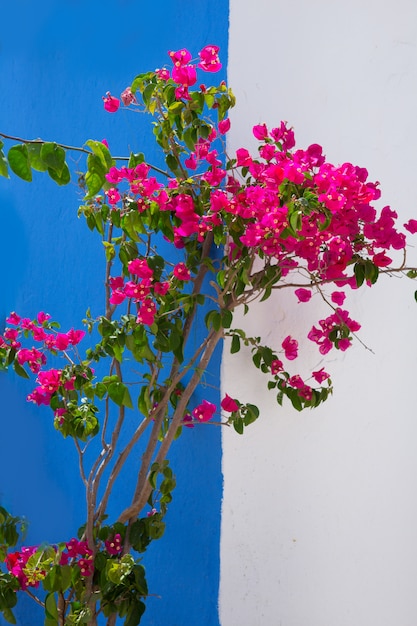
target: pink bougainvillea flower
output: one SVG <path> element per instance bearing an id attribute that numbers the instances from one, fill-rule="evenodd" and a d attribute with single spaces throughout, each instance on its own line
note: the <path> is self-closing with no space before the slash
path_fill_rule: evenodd
<path id="1" fill-rule="evenodd" d="M 234 412 L 239 410 L 239 406 L 236 401 L 227 394 L 226 394 L 222 401 L 221 402 L 221 408 L 227 412 Z"/>
<path id="2" fill-rule="evenodd" d="M 311 290 L 303 288 L 300 288 L 295 290 L 295 294 L 297 297 L 299 302 L 307 302 L 311 299 L 312 295 Z"/>
<path id="3" fill-rule="evenodd" d="M 252 163 L 252 159 L 248 150 L 244 148 L 241 148 L 236 151 L 237 163 L 237 165 L 240 167 L 250 166 Z"/>
<path id="4" fill-rule="evenodd" d="M 170 76 L 170 71 L 164 68 L 159 69 L 159 68 L 155 70 L 156 75 L 158 79 L 166 81 L 169 80 Z"/>
<path id="5" fill-rule="evenodd" d="M 115 205 L 119 201 L 121 197 L 119 191 L 115 188 L 113 187 L 105 191 L 105 195 L 107 196 L 108 201 L 110 205 Z"/>
<path id="6" fill-rule="evenodd" d="M 132 260 L 128 263 L 128 269 L 131 274 L 143 279 L 152 278 L 153 274 L 153 270 L 149 267 L 147 259 L 136 258 Z"/>
<path id="7" fill-rule="evenodd" d="M 169 288 L 170 287 L 169 282 L 157 282 L 153 284 L 153 287 L 155 294 L 163 296 L 168 292 Z"/>
<path id="8" fill-rule="evenodd" d="M 285 353 L 285 357 L 289 360 L 293 360 L 297 358 L 298 354 L 298 342 L 290 336 L 287 336 L 282 343 L 282 348 L 284 349 Z"/>
<path id="9" fill-rule="evenodd" d="M 119 108 L 120 104 L 120 100 L 117 98 L 111 95 L 109 91 L 108 93 L 107 91 L 106 96 L 103 96 L 104 107 L 106 111 L 112 113 L 116 112 Z"/>
<path id="10" fill-rule="evenodd" d="M 122 93 L 121 95 L 121 99 L 124 105 L 128 106 L 133 103 L 136 103 L 137 101 L 135 96 L 132 92 L 130 86 L 128 86 Z"/>
<path id="11" fill-rule="evenodd" d="M 144 279 L 138 282 L 130 281 L 126 283 L 124 290 L 124 294 L 130 298 L 133 298 L 137 302 L 142 302 L 148 297 L 150 293 L 151 285 L 150 279 Z"/>
<path id="12" fill-rule="evenodd" d="M 178 100 L 191 100 L 191 97 L 188 90 L 188 86 L 184 85 L 181 85 L 175 89 L 175 99 Z"/>
<path id="13" fill-rule="evenodd" d="M 220 70 L 222 66 L 218 54 L 219 50 L 219 46 L 209 45 L 203 48 L 199 53 L 199 55 L 201 60 L 198 66 L 201 69 L 208 72 L 216 72 Z"/>
<path id="14" fill-rule="evenodd" d="M 82 558 L 77 561 L 77 565 L 79 566 L 80 570 L 81 576 L 86 577 L 87 577 L 91 576 L 94 572 L 94 564 L 92 556 L 88 556 L 87 558 Z"/>
<path id="15" fill-rule="evenodd" d="M 278 359 L 274 359 L 271 364 L 271 374 L 275 376 L 276 375 L 280 372 L 283 371 L 283 365 L 282 361 Z"/>
<path id="16" fill-rule="evenodd" d="M 413 234 L 417 233 L 417 220 L 413 219 L 410 219 L 404 226 L 406 230 Z"/>
<path id="17" fill-rule="evenodd" d="M 57 350 L 62 350 L 62 351 L 66 350 L 69 344 L 69 339 L 67 335 L 63 333 L 58 333 L 55 337 L 55 346 Z"/>
<path id="18" fill-rule="evenodd" d="M 85 331 L 80 330 L 76 330 L 72 328 L 66 333 L 66 334 L 68 338 L 71 345 L 77 345 L 82 339 L 85 335 Z"/>
<path id="19" fill-rule="evenodd" d="M 145 299 L 139 308 L 138 313 L 136 320 L 137 324 L 142 324 L 152 326 L 156 313 L 156 306 L 154 302 L 149 299 Z"/>
<path id="20" fill-rule="evenodd" d="M 191 277 L 190 271 L 183 262 L 179 262 L 174 268 L 173 273 L 175 277 L 179 280 L 184 281 L 188 281 L 192 278 Z"/>
<path id="21" fill-rule="evenodd" d="M 263 140 L 267 138 L 268 136 L 268 132 L 266 124 L 263 124 L 259 125 L 255 125 L 252 130 L 254 137 L 259 140 Z"/>
<path id="22" fill-rule="evenodd" d="M 339 306 L 343 305 L 346 295 L 344 292 L 339 291 L 336 291 L 332 292 L 331 297 L 332 302 L 333 302 Z"/>
<path id="23" fill-rule="evenodd" d="M 182 421 L 183 425 L 187 427 L 188 428 L 194 428 L 193 418 L 192 417 L 190 413 L 186 413 L 184 416 Z"/>
<path id="24" fill-rule="evenodd" d="M 51 317 L 50 315 L 42 311 L 40 312 L 39 312 L 37 316 L 37 320 L 39 324 L 43 324 L 48 321 Z"/>
<path id="25" fill-rule="evenodd" d="M 172 73 L 172 78 L 174 82 L 185 87 L 189 87 L 194 85 L 197 80 L 197 74 L 194 66 L 189 65 L 179 66 L 174 66 Z"/>
<path id="26" fill-rule="evenodd" d="M 21 317 L 15 312 L 11 312 L 9 316 L 6 319 L 6 323 L 12 324 L 13 325 L 17 325 L 20 323 Z"/>
<path id="27" fill-rule="evenodd" d="M 47 338 L 47 334 L 44 329 L 43 327 L 35 327 L 32 332 L 34 341 L 43 341 Z"/>
<path id="28" fill-rule="evenodd" d="M 111 555 L 115 555 L 119 554 L 122 550 L 123 548 L 122 543 L 121 536 L 118 532 L 114 536 L 108 539 L 104 542 L 107 552 Z"/>
<path id="29" fill-rule="evenodd" d="M 192 57 L 191 53 L 186 49 L 181 49 L 177 51 L 169 51 L 168 54 L 170 57 L 174 65 L 178 67 L 188 64 Z"/>
<path id="30" fill-rule="evenodd" d="M 230 118 L 226 118 L 228 119 L 221 120 L 218 124 L 218 129 L 220 134 L 226 134 L 230 129 L 231 125 Z"/>
<path id="31" fill-rule="evenodd" d="M 325 373 L 324 368 L 321 368 L 320 370 L 312 372 L 312 375 L 316 381 L 320 384 L 330 377 L 330 376 L 326 371 Z"/>
<path id="32" fill-rule="evenodd" d="M 392 259 L 385 254 L 384 252 L 380 252 L 380 253 L 375 254 L 372 258 L 373 263 L 378 267 L 386 267 L 392 263 Z"/>
<path id="33" fill-rule="evenodd" d="M 216 410 L 216 406 L 208 401 L 203 399 L 203 402 L 193 409 L 192 414 L 193 418 L 201 422 L 205 422 L 210 420 L 213 416 Z"/>

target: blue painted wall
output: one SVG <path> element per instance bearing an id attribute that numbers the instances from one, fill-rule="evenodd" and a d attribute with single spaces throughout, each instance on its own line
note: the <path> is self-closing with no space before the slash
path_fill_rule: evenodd
<path id="1" fill-rule="evenodd" d="M 101 96 L 108 90 L 118 95 L 137 73 L 168 63 L 167 50 L 186 47 L 194 53 L 211 42 L 220 45 L 224 69 L 227 62 L 228 0 L 161 0 L 157 2 L 140 2 L 136 0 L 75 0 L 31 2 L 22 0 L 2 10 L 2 28 L 0 34 L 0 131 L 27 138 L 39 137 L 79 146 L 88 138 L 109 140 L 113 153 L 126 153 L 127 146 L 145 153 L 149 162 L 157 162 L 146 117 L 125 112 L 113 117 L 102 110 Z M 78 327 L 88 305 L 99 310 L 103 298 L 101 284 L 103 272 L 100 241 L 76 217 L 79 195 L 76 183 L 60 189 L 45 176 L 37 175 L 32 185 L 16 179 L 0 181 L 0 205 L 3 241 L 0 247 L 0 324 L 11 309 L 31 318 L 40 310 L 46 310 L 66 328 Z M 146 626 L 216 626 L 219 573 L 220 506 L 222 490 L 220 433 L 217 427 L 189 428 L 169 457 L 179 483 L 168 515 L 166 536 L 148 550 L 145 560 L 151 597 L 142 623 Z M 64 442 L 53 429 L 50 411 L 26 403 L 25 398 L 33 385 L 10 374 L 0 376 L 1 463 L 0 503 L 17 515 L 26 515 L 30 524 L 26 544 L 64 540 L 74 535 L 84 516 L 84 499 L 71 442 Z M 37 626 L 43 623 L 40 615 L 34 618 L 33 605 L 26 602 L 16 611 L 19 626 Z M 220 356 L 218 352 L 210 384 L 218 385 Z M 204 396 L 218 403 L 218 393 L 212 390 Z"/>

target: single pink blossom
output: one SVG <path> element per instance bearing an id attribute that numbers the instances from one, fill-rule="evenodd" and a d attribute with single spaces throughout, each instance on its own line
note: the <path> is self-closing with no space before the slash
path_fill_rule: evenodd
<path id="1" fill-rule="evenodd" d="M 282 343 L 282 348 L 284 349 L 285 353 L 285 357 L 289 360 L 293 360 L 297 358 L 298 354 L 298 342 L 290 336 L 287 336 Z"/>
<path id="2" fill-rule="evenodd" d="M 119 108 L 120 104 L 120 100 L 117 98 L 111 95 L 109 91 L 108 93 L 107 91 L 106 96 L 103 96 L 104 107 L 106 111 L 112 113 L 116 112 Z"/>
<path id="3" fill-rule="evenodd" d="M 321 368 L 320 370 L 312 372 L 312 375 L 316 381 L 320 384 L 330 377 L 330 376 L 326 371 L 325 373 L 324 368 Z"/>
<path id="4" fill-rule="evenodd" d="M 219 50 L 219 46 L 209 45 L 203 48 L 199 53 L 199 55 L 201 60 L 198 66 L 201 69 L 208 72 L 216 72 L 220 70 L 222 66 L 218 54 Z"/>
<path id="5" fill-rule="evenodd" d="M 42 311 L 40 312 L 39 312 L 37 316 L 37 320 L 39 324 L 43 324 L 51 318 L 52 317 L 48 314 Z"/>
<path id="6" fill-rule="evenodd" d="M 158 79 L 166 81 L 169 80 L 170 77 L 170 73 L 168 69 L 163 68 L 161 69 L 156 69 L 155 72 Z"/>
<path id="7" fill-rule="evenodd" d="M 192 278 L 191 277 L 190 271 L 183 262 L 179 262 L 174 268 L 173 273 L 175 277 L 179 280 L 184 281 L 188 281 Z"/>
<path id="8" fill-rule="evenodd" d="M 417 220 L 413 219 L 410 219 L 404 226 L 406 230 L 413 234 L 417 233 Z"/>
<path id="9" fill-rule="evenodd" d="M 153 287 L 155 294 L 163 296 L 168 292 L 169 288 L 170 287 L 169 282 L 157 282 L 153 284 Z"/>
<path id="10" fill-rule="evenodd" d="M 156 306 L 154 302 L 149 299 L 145 299 L 139 308 L 137 317 L 136 319 L 136 323 L 146 325 L 152 326 L 156 313 Z"/>
<path id="11" fill-rule="evenodd" d="M 191 53 L 186 49 L 181 49 L 177 51 L 169 51 L 168 54 L 170 57 L 174 65 L 178 67 L 188 64 L 192 57 Z"/>
<path id="12" fill-rule="evenodd" d="M 331 297 L 332 302 L 333 302 L 339 306 L 343 305 L 346 295 L 344 292 L 339 291 L 336 291 L 332 292 Z"/>
<path id="13" fill-rule="evenodd" d="M 193 409 L 192 414 L 193 418 L 201 422 L 205 422 L 210 420 L 213 416 L 216 410 L 216 406 L 208 401 L 203 399 L 203 402 Z"/>
<path id="14" fill-rule="evenodd" d="M 230 129 L 231 125 L 230 118 L 226 118 L 228 119 L 221 120 L 218 124 L 218 129 L 220 134 L 226 134 Z"/>
<path id="15" fill-rule="evenodd" d="M 12 324 L 13 325 L 17 325 L 20 323 L 21 317 L 15 312 L 11 312 L 9 316 L 6 319 L 6 323 Z"/>
<path id="16" fill-rule="evenodd" d="M 121 99 L 124 105 L 128 106 L 133 103 L 136 103 L 137 101 L 135 96 L 132 92 L 130 86 L 128 86 L 122 93 L 121 95 Z"/>
<path id="17" fill-rule="evenodd" d="M 80 570 L 81 576 L 86 577 L 87 577 L 91 576 L 94 572 L 94 564 L 92 556 L 86 558 L 82 558 L 77 561 L 77 565 L 79 566 Z"/>
<path id="18" fill-rule="evenodd" d="M 261 124 L 263 125 L 255 125 L 252 130 L 253 134 L 257 140 L 265 140 L 268 136 L 268 132 L 266 124 Z"/>
<path id="19" fill-rule="evenodd" d="M 179 66 L 174 66 L 172 73 L 172 78 L 174 82 L 185 87 L 189 87 L 194 85 L 197 80 L 197 74 L 194 66 L 189 65 Z"/>
<path id="20" fill-rule="evenodd" d="M 77 345 L 82 339 L 85 335 L 85 331 L 80 330 L 76 330 L 72 328 L 66 333 L 66 334 L 71 345 Z"/>
<path id="21" fill-rule="evenodd" d="M 120 553 L 122 551 L 123 547 L 122 543 L 121 536 L 118 532 L 112 537 L 110 538 L 105 541 L 105 546 L 108 553 L 108 554 L 112 555 L 116 555 Z"/>
<path id="22" fill-rule="evenodd" d="M 152 278 L 153 274 L 153 270 L 149 267 L 147 259 L 136 258 L 132 260 L 128 263 L 128 269 L 131 274 L 143 279 Z"/>
<path id="23" fill-rule="evenodd" d="M 302 302 L 307 302 L 311 299 L 312 295 L 311 290 L 302 288 L 300 288 L 295 290 L 295 295 L 297 296 L 299 303 Z"/>
<path id="24" fill-rule="evenodd" d="M 222 401 L 221 402 L 221 408 L 227 412 L 234 412 L 239 410 L 239 406 L 236 401 L 227 394 L 226 394 Z"/>
<path id="25" fill-rule="evenodd" d="M 62 350 L 62 351 L 66 350 L 69 344 L 69 339 L 67 335 L 63 333 L 58 333 L 55 337 L 55 346 L 57 350 Z"/>
<path id="26" fill-rule="evenodd" d="M 271 374 L 275 376 L 276 375 L 280 372 L 283 371 L 283 365 L 282 361 L 278 359 L 274 359 L 271 364 Z"/>
<path id="27" fill-rule="evenodd" d="M 386 267 L 392 263 L 392 259 L 385 254 L 384 252 L 380 252 L 380 253 L 375 254 L 372 258 L 373 263 L 378 267 Z"/>

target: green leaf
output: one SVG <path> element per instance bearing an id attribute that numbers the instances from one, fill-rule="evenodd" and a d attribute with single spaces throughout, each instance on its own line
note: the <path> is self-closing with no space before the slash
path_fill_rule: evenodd
<path id="1" fill-rule="evenodd" d="M 27 144 L 28 153 L 31 167 L 35 170 L 41 172 L 45 172 L 47 169 L 49 167 L 45 164 L 40 155 L 43 144 L 42 142 L 33 143 Z"/>
<path id="2" fill-rule="evenodd" d="M 54 171 L 60 176 L 65 166 L 65 158 L 66 154 L 64 149 L 56 144 L 57 143 L 48 142 L 41 145 L 40 157 L 45 164 L 50 169 Z"/>
<path id="3" fill-rule="evenodd" d="M 58 185 L 63 186 L 69 183 L 71 178 L 69 169 L 66 163 L 64 163 L 64 166 L 61 172 L 57 172 L 57 171 L 51 168 L 47 169 L 49 175 Z"/>
<path id="4" fill-rule="evenodd" d="M 126 391 L 128 395 L 129 393 L 126 387 L 123 383 L 119 382 L 114 382 L 109 385 L 108 390 L 108 394 L 112 401 L 116 403 L 119 407 L 120 406 L 124 405 Z M 130 394 L 129 397 L 130 400 Z M 130 402 L 131 404 L 131 399 Z"/>
<path id="5" fill-rule="evenodd" d="M 94 154 L 90 154 L 87 159 L 87 172 L 85 176 L 85 180 L 88 191 L 87 197 L 91 197 L 95 195 L 99 192 L 103 185 L 106 181 L 105 175 L 107 172 L 106 168 L 103 165 L 100 158 Z"/>
<path id="6" fill-rule="evenodd" d="M 132 399 L 131 398 L 130 393 L 127 387 L 126 386 L 122 404 L 128 408 L 133 409 Z"/>
<path id="7" fill-rule="evenodd" d="M 180 113 L 184 107 L 184 103 L 180 101 L 176 101 L 169 106 L 168 111 L 168 112 L 173 114 L 176 115 Z"/>
<path id="8" fill-rule="evenodd" d="M 360 287 L 363 283 L 365 279 L 365 268 L 364 264 L 360 263 L 356 263 L 354 266 L 354 271 L 357 287 Z"/>
<path id="9" fill-rule="evenodd" d="M 54 623 L 58 624 L 58 613 L 55 596 L 54 592 L 47 594 L 45 601 L 45 612 L 46 616 L 49 620 L 53 620 L 53 624 Z"/>
<path id="10" fill-rule="evenodd" d="M 231 355 L 240 351 L 240 339 L 238 335 L 233 335 L 231 345 L 231 351 L 230 349 Z"/>
<path id="11" fill-rule="evenodd" d="M 145 604 L 140 600 L 133 603 L 129 609 L 126 619 L 123 626 L 137 626 L 140 622 L 142 616 L 145 611 Z"/>
<path id="12" fill-rule="evenodd" d="M 233 320 L 233 315 L 232 311 L 226 309 L 221 312 L 221 323 L 224 329 L 225 328 L 230 328 L 231 324 Z"/>
<path id="13" fill-rule="evenodd" d="M 12 624 L 16 624 L 16 620 L 12 611 L 10 608 L 6 608 L 2 610 L 3 615 L 7 622 L 11 623 Z"/>
<path id="14" fill-rule="evenodd" d="M 28 374 L 22 366 L 16 361 L 13 363 L 13 367 L 16 373 L 17 374 L 22 377 L 28 379 L 29 379 L 29 375 Z"/>
<path id="15" fill-rule="evenodd" d="M 166 159 L 165 158 L 166 162 L 168 168 L 173 172 L 177 172 L 179 167 L 178 160 L 171 154 L 167 154 Z"/>
<path id="16" fill-rule="evenodd" d="M 7 160 L 2 149 L 4 144 L 4 142 L 0 141 L 0 175 L 4 177 L 9 178 L 8 167 Z"/>
<path id="17" fill-rule="evenodd" d="M 209 329 L 211 325 L 216 332 L 220 329 L 221 321 L 221 316 L 219 312 L 214 310 L 212 310 L 207 313 L 205 317 L 205 321 L 206 327 Z"/>
<path id="18" fill-rule="evenodd" d="M 11 170 L 18 176 L 24 180 L 28 182 L 32 182 L 32 173 L 29 158 L 27 146 L 23 144 L 22 144 L 11 147 L 8 153 L 8 160 Z"/>
<path id="19" fill-rule="evenodd" d="M 244 430 L 244 425 L 243 421 L 241 417 L 237 417 L 233 422 L 233 426 L 235 430 L 238 434 L 243 434 Z"/>
<path id="20" fill-rule="evenodd" d="M 301 227 L 301 213 L 298 211 L 294 211 L 290 216 L 289 220 L 291 228 L 297 235 Z"/>
<path id="21" fill-rule="evenodd" d="M 113 164 L 113 160 L 109 150 L 102 142 L 89 139 L 86 143 L 85 143 L 99 159 L 104 168 L 104 169 L 108 170 Z"/>
<path id="22" fill-rule="evenodd" d="M 365 262 L 365 278 L 371 282 L 371 284 L 373 284 L 377 281 L 379 274 L 379 268 L 369 259 L 368 258 Z"/>
<path id="23" fill-rule="evenodd" d="M 145 158 L 143 153 L 130 153 L 129 161 L 128 164 L 128 168 L 133 168 L 137 165 L 144 162 Z"/>
<path id="24" fill-rule="evenodd" d="M 187 147 L 193 152 L 195 148 L 195 144 L 197 140 L 197 131 L 194 127 L 190 127 L 185 130 L 185 131 L 183 135 L 183 139 Z"/>

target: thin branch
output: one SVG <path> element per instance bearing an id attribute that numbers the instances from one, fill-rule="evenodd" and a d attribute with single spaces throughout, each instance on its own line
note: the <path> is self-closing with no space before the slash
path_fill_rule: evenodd
<path id="1" fill-rule="evenodd" d="M 30 140 L 8 135 L 0 132 L 0 137 L 10 140 L 20 142 L 24 144 L 43 144 L 48 143 L 41 139 Z M 54 143 L 65 150 L 79 152 L 84 153 L 88 155 L 93 153 L 93 152 L 85 148 L 54 142 Z M 148 166 L 153 170 L 167 177 L 170 177 L 170 174 L 166 171 L 156 166 L 152 165 L 148 163 L 144 163 Z M 116 161 L 129 161 L 129 157 L 123 156 L 111 156 Z"/>

